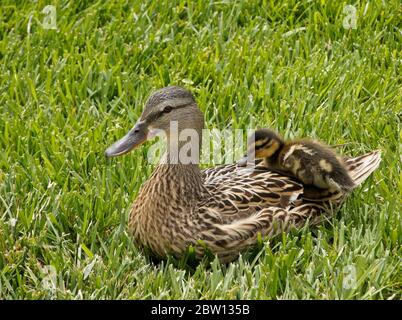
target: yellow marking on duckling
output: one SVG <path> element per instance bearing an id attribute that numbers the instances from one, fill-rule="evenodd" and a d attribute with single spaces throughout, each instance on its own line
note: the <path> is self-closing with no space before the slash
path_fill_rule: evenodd
<path id="1" fill-rule="evenodd" d="M 295 151 L 296 150 L 300 150 L 310 155 L 314 155 L 316 152 L 314 150 L 310 149 L 309 148 L 302 145 L 296 145 Z"/>
<path id="2" fill-rule="evenodd" d="M 279 148 L 279 144 L 277 141 L 273 141 L 269 146 L 261 150 L 256 150 L 255 153 L 255 157 L 258 158 L 264 158 L 271 157 Z"/>
<path id="3" fill-rule="evenodd" d="M 263 139 L 254 141 L 256 142 L 254 143 L 255 147 L 259 147 L 263 145 L 269 141 L 269 139 L 267 138 Z"/>
<path id="4" fill-rule="evenodd" d="M 299 150 L 300 150 L 310 155 L 314 155 L 315 154 L 314 150 L 312 150 L 306 147 L 301 144 L 295 144 L 291 146 L 289 150 L 284 156 L 283 160 L 285 161 L 294 151 Z"/>
<path id="5" fill-rule="evenodd" d="M 319 162 L 319 164 L 322 169 L 327 172 L 331 172 L 332 170 L 332 166 L 329 162 L 324 159 L 321 159 Z"/>
<path id="6" fill-rule="evenodd" d="M 292 145 L 287 153 L 284 155 L 283 160 L 284 161 L 286 161 L 289 156 L 294 152 L 296 145 Z"/>

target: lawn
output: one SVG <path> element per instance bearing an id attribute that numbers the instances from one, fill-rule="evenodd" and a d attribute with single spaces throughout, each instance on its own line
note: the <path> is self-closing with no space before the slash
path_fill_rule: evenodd
<path id="1" fill-rule="evenodd" d="M 0 10 L 0 112 L 0 299 L 192 299 L 402 299 L 402 174 L 401 170 L 402 130 L 402 9 L 400 1 L 258 1 L 116 1 L 22 1 L 2 0 Z M 155 167 L 147 162 L 146 156 L 150 143 L 124 157 L 106 160 L 103 151 L 135 123 L 150 92 L 168 85 L 181 85 L 192 91 L 205 115 L 207 128 L 236 129 L 272 127 L 288 138 L 307 136 L 321 139 L 330 144 L 347 144 L 340 148 L 340 153 L 356 155 L 380 148 L 383 153 L 382 163 L 370 178 L 350 196 L 342 208 L 326 223 L 268 240 L 228 265 L 221 265 L 216 261 L 188 266 L 171 259 L 156 263 L 134 246 L 127 232 L 128 211 L 141 185 Z M 54 5 L 56 16 L 50 11 L 41 12 L 49 4 Z M 355 12 L 356 20 L 347 18 Z"/>

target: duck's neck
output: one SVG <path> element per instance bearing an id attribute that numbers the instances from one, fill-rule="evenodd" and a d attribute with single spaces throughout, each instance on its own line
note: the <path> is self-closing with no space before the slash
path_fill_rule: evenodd
<path id="1" fill-rule="evenodd" d="M 200 170 L 198 164 L 166 164 L 162 163 L 157 166 L 151 179 L 155 179 L 158 186 L 157 192 L 158 196 L 167 197 L 170 201 L 183 203 L 188 201 L 188 204 L 194 203 L 195 200 L 201 199 L 204 188 Z"/>
<path id="2" fill-rule="evenodd" d="M 159 181 L 163 181 L 166 185 L 164 192 L 168 194 L 171 193 L 173 197 L 177 196 L 178 200 L 183 199 L 189 199 L 193 200 L 201 196 L 203 189 L 203 183 L 199 167 L 199 163 L 201 148 L 201 130 L 197 130 L 193 136 L 190 131 L 190 136 L 167 138 L 167 150 L 155 172 Z"/>

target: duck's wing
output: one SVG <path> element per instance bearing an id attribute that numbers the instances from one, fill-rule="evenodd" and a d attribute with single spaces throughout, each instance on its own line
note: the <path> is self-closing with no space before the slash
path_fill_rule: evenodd
<path id="1" fill-rule="evenodd" d="M 211 192 L 211 196 L 200 205 L 199 213 L 205 217 L 204 225 L 197 237 L 202 240 L 203 246 L 197 246 L 198 253 L 202 254 L 203 248 L 208 247 L 213 253 L 217 254 L 222 262 L 227 262 L 236 258 L 239 251 L 253 245 L 260 236 L 272 236 L 294 227 L 299 228 L 308 222 L 313 225 L 321 222 L 334 212 L 344 200 L 345 196 L 344 192 L 331 192 L 314 188 L 304 187 L 292 178 L 269 170 L 264 167 L 244 168 L 232 165 L 230 166 L 222 166 L 217 170 L 209 170 L 205 175 L 206 186 Z M 381 155 L 379 151 L 375 151 L 368 154 L 354 158 L 346 159 L 346 164 L 352 178 L 356 185 L 361 184 L 378 166 L 381 160 Z"/>
<path id="2" fill-rule="evenodd" d="M 247 167 L 233 165 L 221 167 L 216 171 L 205 176 L 204 184 L 210 194 L 198 205 L 198 214 L 202 217 L 206 227 L 204 231 L 207 234 L 221 234 L 223 238 L 227 237 L 233 241 L 255 236 L 260 232 L 264 235 L 269 235 L 278 230 L 273 227 L 276 223 L 282 230 L 288 223 L 295 226 L 305 223 L 307 219 L 317 219 L 326 208 L 326 201 L 319 198 L 310 201 L 303 197 L 306 188 L 295 179 L 278 172 L 272 171 L 263 166 L 255 166 Z"/>
<path id="3" fill-rule="evenodd" d="M 380 149 L 375 151 L 371 152 L 364 155 L 352 158 L 344 158 L 349 173 L 356 186 L 357 186 L 364 182 L 373 171 L 378 168 L 381 161 L 381 153 Z"/>
<path id="4" fill-rule="evenodd" d="M 246 162 L 242 165 L 239 160 L 239 162 L 232 164 L 227 164 L 209 168 L 205 169 L 201 171 L 204 179 L 205 183 L 212 183 L 216 180 L 217 181 L 221 180 L 224 178 L 226 178 L 235 172 L 239 172 L 242 173 L 244 168 L 246 168 Z M 262 159 L 256 159 L 255 161 L 255 165 L 256 167 L 265 168 L 262 166 L 259 165 L 263 162 Z"/>
<path id="5" fill-rule="evenodd" d="M 237 165 L 235 164 L 230 164 L 226 165 L 222 165 L 205 169 L 201 171 L 204 181 L 208 184 L 212 182 L 212 184 L 215 179 L 220 179 L 236 171 L 237 169 Z"/>
<path id="6" fill-rule="evenodd" d="M 234 217 L 237 215 L 246 216 L 264 208 L 275 206 L 276 207 L 286 208 L 291 202 L 296 200 L 303 191 L 303 186 L 293 178 L 270 170 L 262 166 L 255 166 L 245 167 L 234 165 L 222 166 L 218 170 L 205 172 L 204 184 L 211 195 L 207 200 L 206 206 L 216 206 L 220 214 L 224 216 L 228 215 Z"/>
<path id="7" fill-rule="evenodd" d="M 322 213 L 325 209 L 317 204 L 310 203 L 300 206 L 296 209 L 274 207 L 264 208 L 250 215 L 225 223 L 219 222 L 205 221 L 204 228 L 196 235 L 196 239 L 200 239 L 194 247 L 198 256 L 202 257 L 207 249 L 218 256 L 221 262 L 225 263 L 234 260 L 238 256 L 239 252 L 254 246 L 259 238 L 271 237 L 287 231 L 293 228 L 300 228 L 308 221 L 313 221 L 318 219 L 322 222 Z M 209 216 L 217 216 L 216 208 L 209 207 L 205 209 Z"/>
<path id="8" fill-rule="evenodd" d="M 224 165 L 208 169 L 202 171 L 205 185 L 210 189 L 214 197 L 223 200 L 227 199 L 224 204 L 230 207 L 232 204 L 241 208 L 251 206 L 264 204 L 283 207 L 294 203 L 295 206 L 301 206 L 312 201 L 314 204 L 321 203 L 325 206 L 332 205 L 338 206 L 347 194 L 340 191 L 332 191 L 316 188 L 312 186 L 304 186 L 296 179 L 288 176 L 282 172 L 276 172 L 268 169 L 257 162 L 255 166 L 250 166 L 246 167 L 238 164 Z M 361 156 L 350 158 L 344 158 L 347 169 L 356 187 L 363 183 L 379 165 L 381 161 L 381 152 L 377 150 Z M 288 199 L 289 203 L 285 201 Z"/>

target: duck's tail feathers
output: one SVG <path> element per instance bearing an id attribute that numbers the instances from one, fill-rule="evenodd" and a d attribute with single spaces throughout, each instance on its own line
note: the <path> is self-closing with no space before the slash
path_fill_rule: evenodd
<path id="1" fill-rule="evenodd" d="M 360 185 L 379 165 L 381 161 L 381 151 L 379 150 L 374 151 L 358 157 L 345 159 L 345 163 L 348 170 L 349 174 L 353 181 L 356 186 Z"/>

